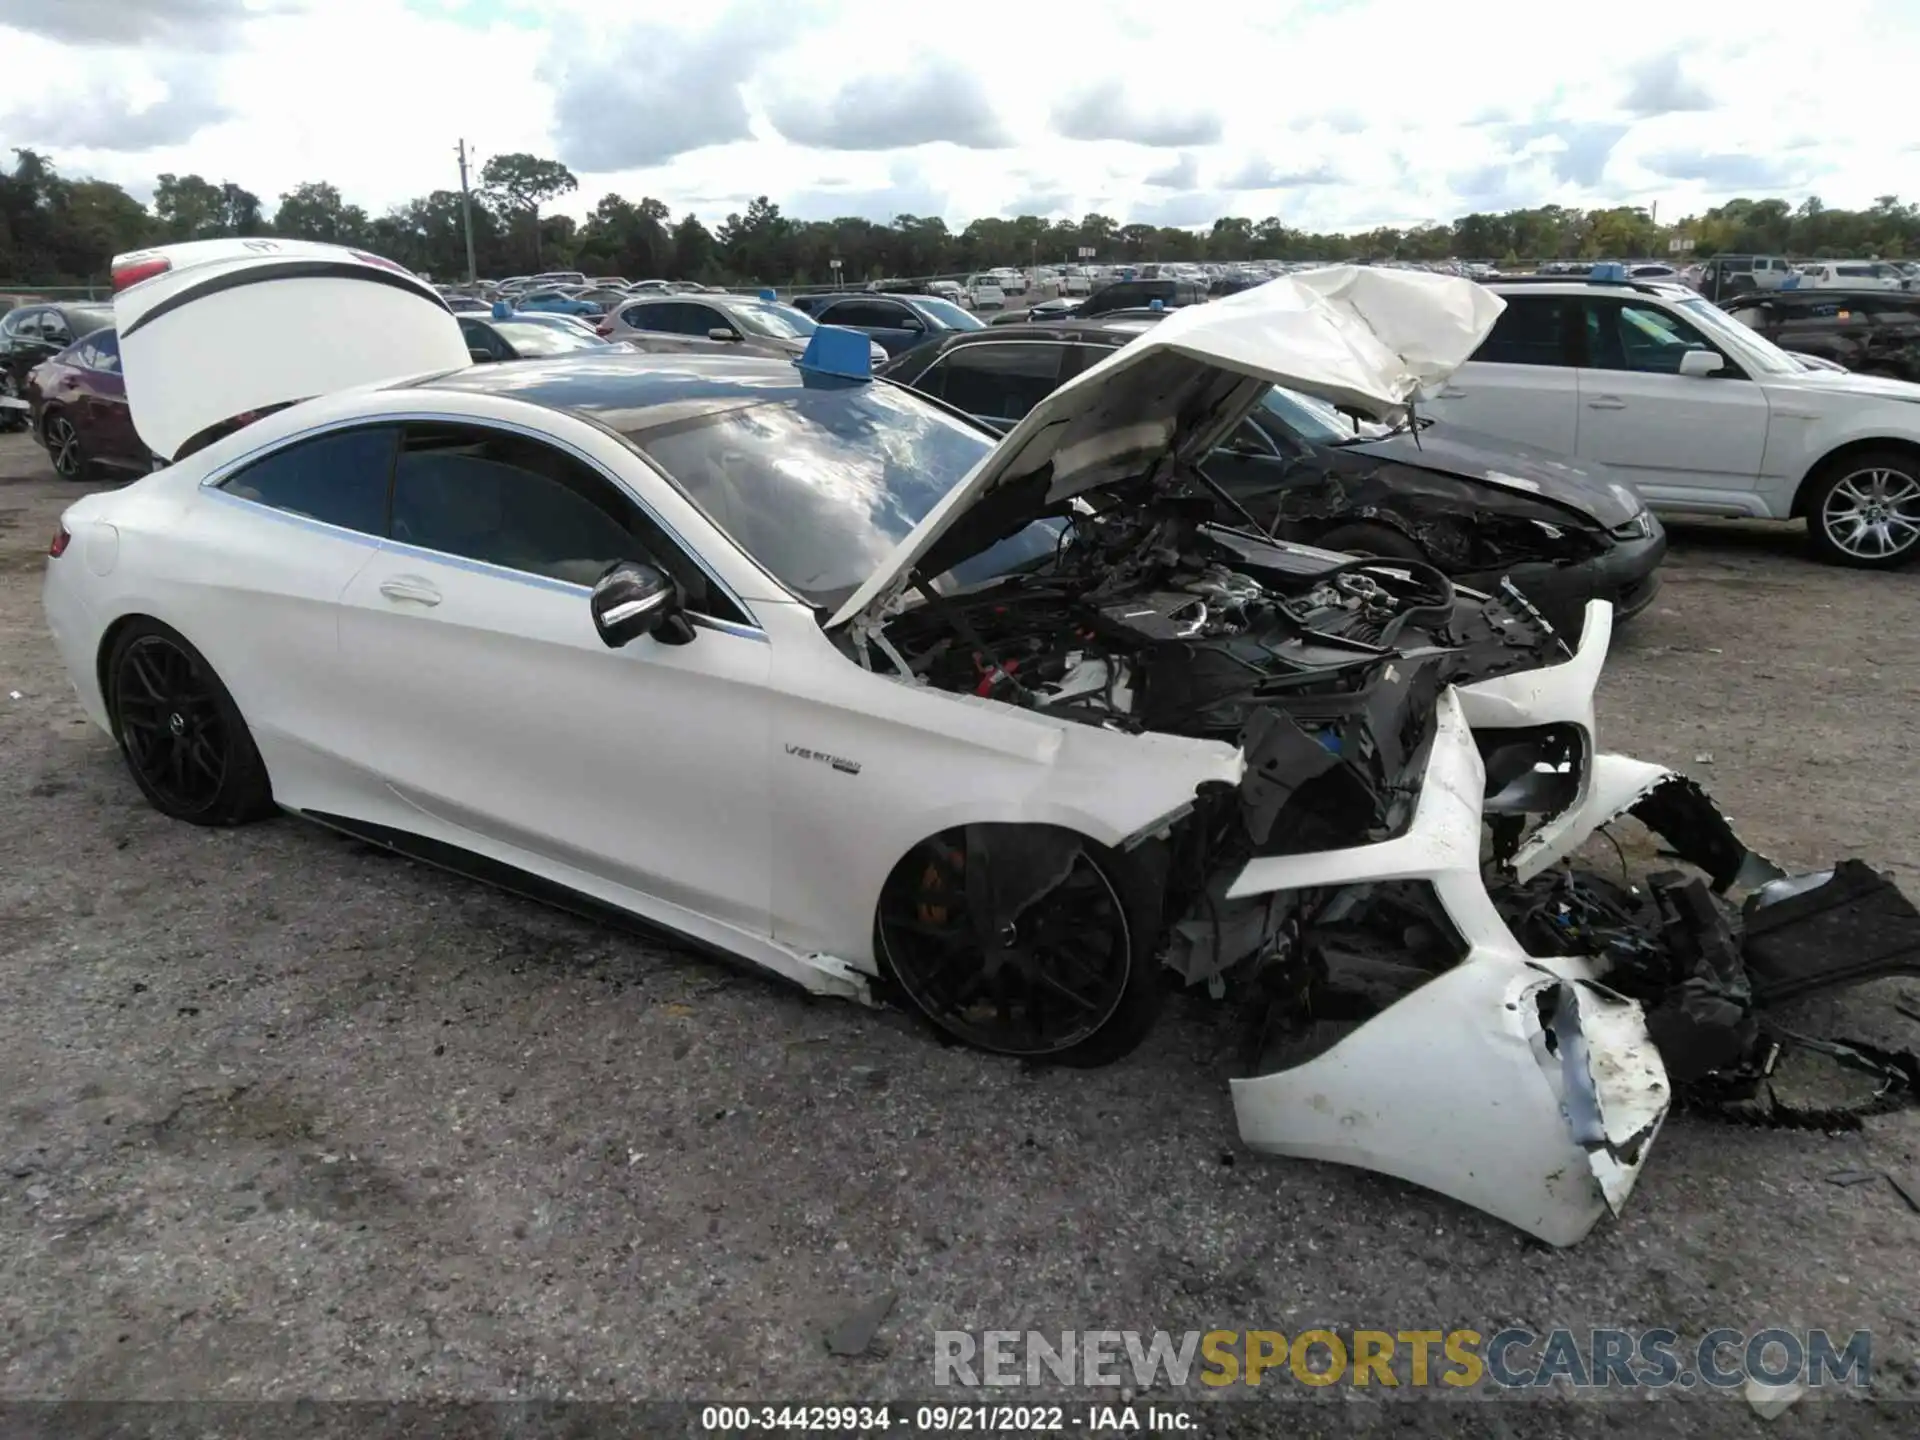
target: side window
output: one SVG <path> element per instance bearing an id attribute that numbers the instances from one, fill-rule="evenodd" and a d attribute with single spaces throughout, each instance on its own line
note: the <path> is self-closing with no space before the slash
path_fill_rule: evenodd
<path id="1" fill-rule="evenodd" d="M 496 360 L 507 358 L 495 333 L 488 327 L 476 321 L 463 318 L 460 323 L 465 343 L 470 350 L 490 355 Z"/>
<path id="2" fill-rule="evenodd" d="M 118 374 L 120 370 L 117 331 L 109 330 L 96 333 L 91 339 L 83 356 L 83 362 L 93 369 L 106 373 Z"/>
<path id="3" fill-rule="evenodd" d="M 1018 421 L 1059 385 L 1064 346 L 1042 343 L 1009 343 L 957 346 L 936 365 L 921 387 L 971 415 Z"/>
<path id="4" fill-rule="evenodd" d="M 332 432 L 290 445 L 252 464 L 223 481 L 221 487 L 229 494 L 286 512 L 377 537 L 385 534 L 388 490 L 397 433 L 391 426 Z"/>
<path id="5" fill-rule="evenodd" d="M 1567 364 L 1565 315 L 1568 303 L 1562 298 L 1545 296 L 1507 296 L 1507 309 L 1501 313 L 1487 339 L 1471 358 L 1474 362 L 1543 366 L 1561 366 Z"/>
<path id="6" fill-rule="evenodd" d="M 44 311 L 41 320 L 41 332 L 44 339 L 58 348 L 63 348 L 72 343 L 74 337 L 64 318 L 56 311 Z"/>
<path id="7" fill-rule="evenodd" d="M 1667 310 L 1612 300 L 1587 300 L 1585 310 L 1589 365 L 1597 369 L 1659 374 L 1678 374 L 1680 357 L 1690 350 L 1714 349 L 1691 323 Z"/>
<path id="8" fill-rule="evenodd" d="M 676 307 L 685 312 L 686 333 L 703 338 L 707 337 L 709 330 L 720 328 L 737 329 L 726 316 L 706 305 L 687 303 Z"/>
<path id="9" fill-rule="evenodd" d="M 898 328 L 908 314 L 902 307 L 890 303 L 859 300 L 847 300 L 834 305 L 818 316 L 819 323 L 860 328 Z"/>
<path id="10" fill-rule="evenodd" d="M 394 470 L 391 534 L 394 539 L 434 551 L 580 585 L 592 585 L 610 564 L 622 559 L 657 563 L 682 582 L 691 610 L 740 623 L 749 622 L 673 539 L 611 482 L 581 462 L 537 440 L 476 426 L 422 423 L 408 426 Z"/>
<path id="11" fill-rule="evenodd" d="M 634 329 L 651 332 L 673 333 L 675 328 L 672 322 L 674 313 L 682 307 L 670 304 L 653 303 L 630 306 L 622 313 L 621 318 L 626 325 Z"/>

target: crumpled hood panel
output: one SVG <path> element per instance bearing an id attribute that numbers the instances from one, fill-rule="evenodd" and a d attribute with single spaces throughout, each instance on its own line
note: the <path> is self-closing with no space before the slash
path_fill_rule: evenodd
<path id="1" fill-rule="evenodd" d="M 945 546 L 931 564 L 944 569 L 1078 495 L 1148 474 L 1171 459 L 1197 462 L 1257 405 L 1270 384 L 1279 384 L 1386 419 L 1399 417 L 1418 392 L 1444 379 L 1476 350 L 1505 306 L 1500 297 L 1472 282 L 1450 276 L 1343 266 L 1282 278 L 1212 303 L 1182 308 L 1048 395 L 938 503 L 828 622 L 831 628 L 885 607 L 909 586 L 934 547 L 977 508 L 973 533 Z"/>
<path id="2" fill-rule="evenodd" d="M 1631 490 L 1611 478 L 1601 467 L 1577 465 L 1548 451 L 1509 444 L 1467 429 L 1437 422 L 1414 436 L 1407 432 L 1333 449 L 1332 455 L 1417 467 L 1528 496 L 1575 510 L 1607 530 L 1624 523 L 1643 508 Z M 1352 464 L 1351 460 L 1334 462 L 1341 470 Z"/>

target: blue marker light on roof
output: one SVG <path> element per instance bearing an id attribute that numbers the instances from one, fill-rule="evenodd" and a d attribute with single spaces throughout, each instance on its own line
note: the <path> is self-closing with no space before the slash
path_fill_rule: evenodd
<path id="1" fill-rule="evenodd" d="M 495 319 L 505 319 L 512 317 L 513 311 L 511 303 L 504 300 L 494 301 L 491 310 L 491 316 Z"/>
<path id="2" fill-rule="evenodd" d="M 1624 264 L 1617 262 L 1603 262 L 1594 264 L 1589 272 L 1588 279 L 1593 282 L 1608 283 L 1624 283 L 1629 278 Z"/>
<path id="3" fill-rule="evenodd" d="M 872 378 L 872 342 L 865 333 L 838 326 L 821 325 L 815 329 L 803 353 L 794 363 L 805 372 L 847 379 L 868 380 Z"/>
<path id="4" fill-rule="evenodd" d="M 775 302 L 778 298 L 776 290 L 772 288 L 762 288 L 758 293 L 758 298 L 764 301 L 771 302 Z"/>
<path id="5" fill-rule="evenodd" d="M 1164 300 L 1157 298 L 1153 298 L 1150 302 L 1150 309 L 1157 311 L 1165 310 Z"/>

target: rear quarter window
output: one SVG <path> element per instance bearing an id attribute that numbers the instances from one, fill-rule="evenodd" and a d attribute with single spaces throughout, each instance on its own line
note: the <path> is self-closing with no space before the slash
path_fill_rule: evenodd
<path id="1" fill-rule="evenodd" d="M 397 436 L 395 427 L 384 426 L 334 432 L 297 442 L 250 464 L 221 482 L 220 487 L 227 494 L 292 515 L 376 537 L 386 534 L 388 497 Z"/>

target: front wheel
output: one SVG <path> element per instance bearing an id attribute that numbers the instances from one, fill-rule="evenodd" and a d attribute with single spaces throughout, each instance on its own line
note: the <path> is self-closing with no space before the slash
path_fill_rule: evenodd
<path id="1" fill-rule="evenodd" d="M 1911 562 L 1920 552 L 1920 461 L 1900 451 L 1858 454 L 1828 468 L 1809 491 L 1806 512 L 1811 546 L 1817 557 L 1829 563 L 1856 568 L 1889 569 Z"/>
<path id="2" fill-rule="evenodd" d="M 1159 1014 L 1160 990 L 1154 951 L 1158 931 L 1160 886 L 1133 857 L 1106 849 L 1056 826 L 980 824 L 945 831 L 919 844 L 899 862 L 883 889 L 876 926 L 877 947 L 888 975 L 927 1020 L 956 1039 L 981 1050 L 1036 1061 L 1083 1066 L 1107 1064 L 1137 1047 Z"/>
<path id="3" fill-rule="evenodd" d="M 107 699 L 114 730 L 130 773 L 153 806 L 171 818 L 206 826 L 234 825 L 269 815 L 275 809 L 265 765 L 232 698 L 207 661 L 182 636 L 157 622 L 137 619 L 116 637 L 106 665 Z"/>

